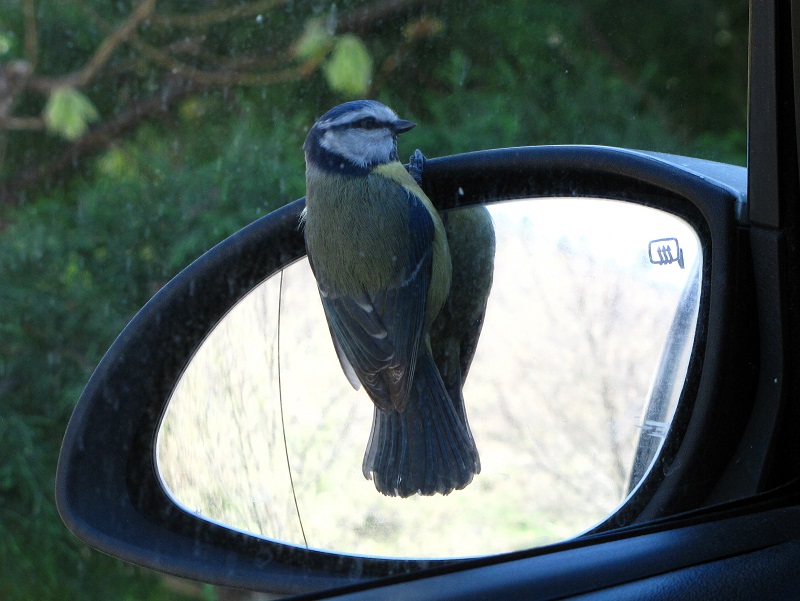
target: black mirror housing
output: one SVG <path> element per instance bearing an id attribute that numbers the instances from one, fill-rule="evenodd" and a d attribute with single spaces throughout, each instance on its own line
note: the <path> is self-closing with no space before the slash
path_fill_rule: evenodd
<path id="1" fill-rule="evenodd" d="M 109 349 L 84 390 L 67 429 L 59 462 L 56 486 L 58 508 L 67 526 L 87 544 L 130 562 L 188 578 L 256 590 L 299 593 L 363 582 L 367 579 L 435 567 L 445 561 L 393 560 L 339 555 L 289 546 L 223 527 L 180 509 L 163 490 L 155 465 L 155 438 L 167 403 L 186 365 L 217 323 L 249 291 L 277 271 L 304 256 L 305 247 L 298 219 L 305 203 L 302 198 L 254 222 L 207 252 L 174 278 L 143 307 Z M 702 291 L 695 349 L 672 430 L 658 459 L 660 469 L 654 469 L 627 504 L 594 530 L 594 534 L 637 524 L 702 506 L 710 498 L 729 499 L 749 491 L 726 489 L 722 474 L 735 449 L 730 447 L 749 416 L 756 379 L 757 334 L 751 321 L 732 318 L 752 307 L 752 270 L 741 228 L 747 224 L 747 177 L 745 168 L 661 154 L 591 146 L 545 146 L 484 151 L 424 161 L 421 184 L 438 209 L 524 198 L 552 196 L 589 196 L 633 202 L 677 214 L 695 227 L 703 245 Z M 583 545 L 580 539 L 551 547 L 552 551 Z"/>

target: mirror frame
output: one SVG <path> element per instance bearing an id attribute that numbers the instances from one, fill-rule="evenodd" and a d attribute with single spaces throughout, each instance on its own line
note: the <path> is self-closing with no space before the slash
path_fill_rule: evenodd
<path id="1" fill-rule="evenodd" d="M 187 364 L 213 328 L 240 299 L 275 272 L 306 254 L 298 219 L 305 200 L 299 199 L 250 224 L 203 255 L 162 288 L 129 323 L 105 355 L 81 395 L 66 432 L 56 476 L 56 501 L 64 523 L 80 538 L 93 547 L 136 564 L 191 579 L 254 590 L 301 593 L 444 565 L 452 560 L 386 559 L 343 555 L 294 547 L 227 528 L 179 509 L 161 487 L 155 460 L 155 443 L 163 412 Z M 654 468 L 625 504 L 588 535 L 615 529 L 614 538 L 641 523 L 699 506 L 714 491 L 713 475 L 734 450 L 715 451 L 716 462 L 703 450 L 725 441 L 737 440 L 752 407 L 755 375 L 745 367 L 753 364 L 757 345 L 740 343 L 754 339 L 753 324 L 739 324 L 730 314 L 742 294 L 753 294 L 738 283 L 752 280 L 750 262 L 741 260 L 746 238 L 737 234 L 738 225 L 747 223 L 747 173 L 744 168 L 683 157 L 597 146 L 540 146 L 474 152 L 418 162 L 422 186 L 439 210 L 520 198 L 585 196 L 632 202 L 676 214 L 694 226 L 703 246 L 702 288 L 697 331 L 685 385 L 670 430 Z M 532 555 L 581 546 L 597 536 L 584 537 L 515 554 Z M 722 425 L 708 426 L 724 416 Z"/>

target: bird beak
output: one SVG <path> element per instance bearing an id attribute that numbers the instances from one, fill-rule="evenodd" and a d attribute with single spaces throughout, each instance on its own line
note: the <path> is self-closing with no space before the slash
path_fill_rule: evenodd
<path id="1" fill-rule="evenodd" d="M 416 123 L 406 120 L 398 120 L 394 122 L 393 127 L 394 131 L 398 134 L 406 132 L 410 130 L 416 126 Z"/>

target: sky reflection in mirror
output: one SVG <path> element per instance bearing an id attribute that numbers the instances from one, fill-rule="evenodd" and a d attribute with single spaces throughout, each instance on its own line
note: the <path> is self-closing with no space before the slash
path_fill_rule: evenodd
<path id="1" fill-rule="evenodd" d="M 359 555 L 432 558 L 476 556 L 539 546 L 575 537 L 605 519 L 623 503 L 645 469 L 633 467 L 638 442 L 651 436 L 659 444 L 669 427 L 685 376 L 696 321 L 698 292 L 679 302 L 686 286 L 698 287 L 701 256 L 698 236 L 686 222 L 670 214 L 631 203 L 601 199 L 559 198 L 513 201 L 489 205 L 497 241 L 493 286 L 477 351 L 463 390 L 468 416 L 483 468 L 470 485 L 447 496 L 399 498 L 383 497 L 360 472 L 374 407 L 364 391 L 353 391 L 337 360 L 308 261 L 297 262 L 257 287 L 226 316 L 201 347 L 177 386 L 160 428 L 157 457 L 161 480 L 172 498 L 186 510 L 238 530 L 300 546 Z M 651 389 L 669 337 L 680 336 L 683 349 L 670 398 L 657 424 L 644 418 Z M 670 330 L 677 311 L 689 314 L 691 327 Z"/>

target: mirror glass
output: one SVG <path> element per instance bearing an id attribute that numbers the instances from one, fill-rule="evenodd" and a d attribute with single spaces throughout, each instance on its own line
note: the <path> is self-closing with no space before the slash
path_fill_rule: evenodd
<path id="1" fill-rule="evenodd" d="M 469 423 L 480 455 L 481 471 L 469 485 L 446 496 L 385 497 L 362 474 L 362 461 L 373 418 L 373 404 L 363 389 L 355 392 L 343 373 L 334 349 L 313 276 L 305 258 L 260 284 L 228 313 L 204 342 L 182 376 L 164 415 L 157 443 L 157 463 L 163 486 L 181 508 L 231 528 L 303 547 L 370 556 L 428 558 L 476 556 L 544 545 L 579 535 L 615 513 L 645 477 L 669 428 L 687 371 L 699 306 L 702 252 L 698 236 L 687 222 L 669 213 L 627 202 L 593 198 L 534 198 L 455 210 L 489 212 L 495 240 L 492 283 L 480 336 L 463 390 Z"/>

